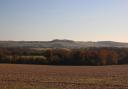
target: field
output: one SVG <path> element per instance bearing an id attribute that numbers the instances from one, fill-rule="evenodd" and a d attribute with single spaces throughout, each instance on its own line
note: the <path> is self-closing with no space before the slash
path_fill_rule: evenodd
<path id="1" fill-rule="evenodd" d="M 120 65 L 102 66 L 57 66 L 39 65 L 29 65 L 11 64 L 0 64 L 0 89 L 128 89 L 128 65 Z"/>

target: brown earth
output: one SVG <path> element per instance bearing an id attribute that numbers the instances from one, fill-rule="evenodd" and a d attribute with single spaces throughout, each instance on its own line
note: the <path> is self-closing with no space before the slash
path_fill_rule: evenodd
<path id="1" fill-rule="evenodd" d="M 0 89 L 128 89 L 128 65 L 120 65 L 102 66 L 58 66 L 40 65 L 29 65 L 11 64 L 0 64 Z"/>

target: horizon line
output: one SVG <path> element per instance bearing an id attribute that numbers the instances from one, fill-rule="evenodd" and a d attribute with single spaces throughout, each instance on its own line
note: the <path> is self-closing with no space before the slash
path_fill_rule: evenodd
<path id="1" fill-rule="evenodd" d="M 60 40 L 60 41 L 63 40 L 71 41 L 84 42 L 113 42 L 124 43 L 128 43 L 128 42 L 121 41 L 107 40 L 95 40 L 97 41 L 90 40 L 84 41 L 86 40 L 78 40 L 64 39 L 53 39 L 51 40 L 0 40 L 1 41 L 10 41 L 14 42 L 12 41 L 17 42 L 44 42 L 42 41 L 46 42 L 45 41 L 51 42 L 49 41 Z"/>

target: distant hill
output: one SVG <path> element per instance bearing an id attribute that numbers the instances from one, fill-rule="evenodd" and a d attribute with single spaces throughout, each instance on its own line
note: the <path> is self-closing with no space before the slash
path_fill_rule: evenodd
<path id="1" fill-rule="evenodd" d="M 128 43 L 124 43 L 111 41 L 100 41 L 96 42 L 88 41 L 80 41 L 66 40 L 67 39 L 63 40 L 55 39 L 56 40 L 48 41 L 0 41 L 0 47 L 19 47 L 34 48 L 79 48 L 94 47 L 128 47 Z"/>

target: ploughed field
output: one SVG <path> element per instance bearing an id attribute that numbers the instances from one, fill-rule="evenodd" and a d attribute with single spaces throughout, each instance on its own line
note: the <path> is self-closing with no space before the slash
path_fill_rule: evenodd
<path id="1" fill-rule="evenodd" d="M 0 64 L 0 89 L 128 89 L 128 65 L 120 65 L 102 66 L 58 66 L 40 65 L 30 65 L 12 64 Z"/>

